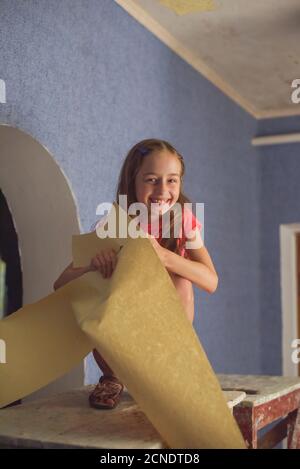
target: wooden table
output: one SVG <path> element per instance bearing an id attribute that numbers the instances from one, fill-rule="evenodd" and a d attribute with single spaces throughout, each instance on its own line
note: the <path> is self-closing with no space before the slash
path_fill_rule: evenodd
<path id="1" fill-rule="evenodd" d="M 94 386 L 86 386 L 81 389 L 63 393 L 20 405 L 0 410 L 0 447 L 19 448 L 87 448 L 108 449 L 133 448 L 160 449 L 166 447 L 161 437 L 125 389 L 119 404 L 114 410 L 99 410 L 90 408 L 88 402 L 88 396 Z M 231 409 L 245 397 L 245 393 L 238 391 L 224 392 L 228 405 Z"/>
<path id="2" fill-rule="evenodd" d="M 272 448 L 287 436 L 287 446 L 289 449 L 300 448 L 300 377 L 267 376 L 263 375 L 231 375 L 217 374 L 222 390 L 229 390 L 242 391 L 246 393 L 246 397 L 233 410 L 233 414 L 237 421 L 241 431 L 249 448 Z M 262 438 L 258 439 L 258 431 L 278 419 L 282 420 L 265 434 Z"/>

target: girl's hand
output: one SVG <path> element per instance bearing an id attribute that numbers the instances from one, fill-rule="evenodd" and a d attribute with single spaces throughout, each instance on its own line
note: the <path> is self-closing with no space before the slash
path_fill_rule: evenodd
<path id="1" fill-rule="evenodd" d="M 90 271 L 94 271 L 98 270 L 104 278 L 110 278 L 116 266 L 118 258 L 115 249 L 106 249 L 98 253 L 91 259 L 90 266 Z"/>
<path id="2" fill-rule="evenodd" d="M 168 250 L 161 246 L 153 235 L 149 235 L 149 239 L 156 252 L 162 263 L 165 267 L 166 255 L 166 251 L 168 251 Z"/>

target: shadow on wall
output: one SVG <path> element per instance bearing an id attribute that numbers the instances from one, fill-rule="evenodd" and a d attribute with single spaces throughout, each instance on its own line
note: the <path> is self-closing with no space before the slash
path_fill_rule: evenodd
<path id="1" fill-rule="evenodd" d="M 3 193 L 0 188 L 0 256 L 5 265 L 5 272 L 4 281 L 0 288 L 4 290 L 1 295 L 4 300 L 2 315 L 6 316 L 12 313 L 22 307 L 22 300 L 23 292 L 21 263 L 18 242 L 18 237 L 15 228 L 12 216 Z"/>

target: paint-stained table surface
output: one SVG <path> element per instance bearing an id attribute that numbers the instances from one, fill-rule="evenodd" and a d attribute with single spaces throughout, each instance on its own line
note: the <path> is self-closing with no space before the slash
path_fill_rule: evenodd
<path id="1" fill-rule="evenodd" d="M 241 391 L 246 392 L 246 396 L 241 405 L 244 406 L 260 405 L 276 398 L 279 398 L 287 394 L 300 389 L 300 377 L 271 376 L 269 375 L 240 375 L 234 374 L 230 375 L 222 374 L 217 374 L 222 390 Z"/>
<path id="2" fill-rule="evenodd" d="M 222 390 L 241 391 L 246 393 L 245 398 L 233 408 L 233 414 L 237 421 L 246 442 L 250 448 L 273 448 L 287 436 L 287 447 L 300 449 L 300 377 L 271 376 L 267 375 L 233 375 L 217 374 Z M 262 437 L 259 437 L 258 431 L 275 421 L 279 422 Z"/>
<path id="3" fill-rule="evenodd" d="M 0 447 L 21 448 L 91 448 L 106 449 L 133 448 L 160 449 L 166 447 L 160 436 L 127 391 L 125 390 L 118 406 L 111 410 L 99 410 L 90 408 L 88 402 L 88 396 L 94 386 L 85 386 L 84 388 L 55 395 L 20 405 L 0 410 Z M 238 391 L 223 392 L 229 408 L 233 408 L 245 397 L 245 393 Z"/>

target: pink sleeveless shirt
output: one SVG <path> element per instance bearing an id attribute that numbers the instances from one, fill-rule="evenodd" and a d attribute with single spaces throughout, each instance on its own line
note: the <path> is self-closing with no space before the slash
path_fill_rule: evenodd
<path id="1" fill-rule="evenodd" d="M 192 228 L 193 232 L 197 228 L 199 231 L 198 235 L 199 239 L 199 242 L 197 242 L 197 248 L 200 248 L 204 246 L 201 236 L 200 231 L 202 229 L 202 225 L 196 217 L 191 210 L 185 209 L 183 213 L 185 216 L 182 217 L 182 226 L 180 232 L 181 238 L 178 238 L 177 243 L 178 246 L 183 246 L 179 250 L 179 255 L 183 257 L 188 258 L 187 248 L 185 250 L 185 245 L 188 240 L 186 235 Z M 91 226 L 90 231 L 95 231 L 99 227 L 105 224 L 106 218 L 107 220 L 107 215 L 104 215 Z M 151 225 L 150 224 L 146 225 L 142 225 L 142 228 L 149 233 L 151 232 Z M 159 243 L 161 240 L 161 228 L 157 237 L 153 234 Z M 182 243 L 179 242 L 182 237 Z"/>

